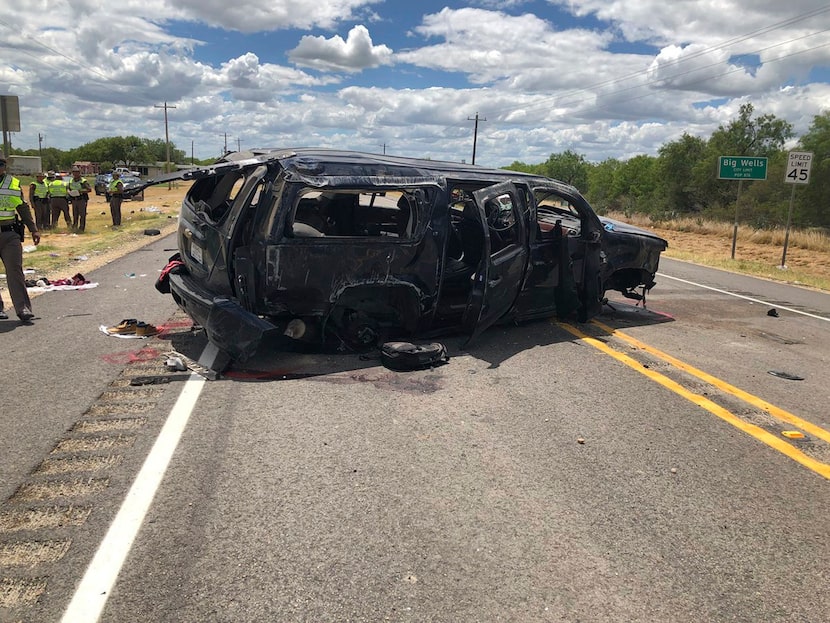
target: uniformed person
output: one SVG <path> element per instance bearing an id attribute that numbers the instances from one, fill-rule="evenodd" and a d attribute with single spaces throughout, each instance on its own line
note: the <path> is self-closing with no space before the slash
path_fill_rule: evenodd
<path id="1" fill-rule="evenodd" d="M 121 223 L 121 207 L 123 199 L 123 195 L 124 185 L 120 178 L 120 173 L 114 170 L 112 174 L 112 179 L 109 184 L 107 191 L 110 196 L 110 208 L 112 219 L 112 227 L 120 227 Z"/>
<path id="2" fill-rule="evenodd" d="M 63 214 L 64 220 L 68 229 L 71 229 L 71 222 L 67 197 L 68 188 L 62 178 L 57 177 L 54 171 L 49 171 L 47 177 L 50 195 L 51 217 L 51 224 L 53 228 L 57 228 L 60 215 Z"/>
<path id="3" fill-rule="evenodd" d="M 51 228 L 51 212 L 49 200 L 49 187 L 46 180 L 46 174 L 43 172 L 37 172 L 35 181 L 31 182 L 29 189 L 29 199 L 35 215 L 35 219 L 38 230 L 43 231 Z"/>
<path id="4" fill-rule="evenodd" d="M 24 225 L 30 230 L 35 246 L 40 243 L 40 234 L 32 218 L 29 206 L 24 200 L 19 180 L 6 172 L 6 160 L 0 155 L 0 258 L 4 264 L 8 288 L 16 314 L 24 324 L 31 324 L 34 317 L 26 286 L 23 270 L 23 256 L 22 243 L 25 234 Z M 0 297 L 0 320 L 8 319 L 8 314 Z"/>
<path id="5" fill-rule="evenodd" d="M 74 231 L 79 232 L 84 232 L 85 228 L 89 195 L 92 189 L 88 181 L 81 176 L 81 171 L 79 167 L 75 166 L 72 170 L 72 178 L 68 183 L 68 195 L 72 205 L 72 226 Z"/>

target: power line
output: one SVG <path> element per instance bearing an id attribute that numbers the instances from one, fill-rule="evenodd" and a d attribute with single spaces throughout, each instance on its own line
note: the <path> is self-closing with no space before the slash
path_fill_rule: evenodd
<path id="1" fill-rule="evenodd" d="M 594 83 L 578 89 L 541 98 L 528 105 L 492 110 L 492 114 L 501 116 L 521 110 L 529 112 L 547 110 L 558 100 L 564 105 L 576 106 L 583 98 L 562 103 L 563 98 L 590 92 L 602 87 L 619 83 L 646 75 L 651 71 L 646 69 L 630 73 L 623 76 Z M 664 64 L 661 69 L 684 65 L 702 56 L 729 47 L 758 35 L 765 34 L 830 11 L 830 5 L 809 11 L 742 35 L 737 36 L 689 55 Z M 605 93 L 608 96 L 658 83 L 720 64 L 713 63 L 704 67 L 697 67 L 678 74 L 634 85 Z M 824 33 L 829 29 L 824 29 L 755 50 L 744 54 L 753 54 Z M 830 44 L 822 44 L 810 48 L 765 61 L 765 64 L 781 61 L 789 57 L 823 48 Z M 713 76 L 708 76 L 690 84 L 696 84 L 705 80 L 741 71 L 743 67 L 729 70 Z M 623 101 L 631 101 L 652 95 L 652 93 L 641 95 Z M 456 129 L 458 125 L 445 125 L 445 129 Z M 600 110 L 607 107 L 597 106 Z"/>
<path id="2" fill-rule="evenodd" d="M 74 65 L 85 68 L 87 64 L 80 61 L 46 44 L 32 36 L 22 32 L 19 32 L 17 28 L 0 18 L 0 25 L 4 26 L 10 30 L 17 32 L 24 38 L 37 45 L 55 54 L 68 60 Z M 103 78 L 105 82 L 115 83 L 112 78 L 92 67 L 87 67 L 85 71 L 95 74 Z M 52 68 L 52 66 L 38 58 L 34 54 L 23 50 L 19 50 L 31 57 L 44 66 L 48 68 Z M 121 95 L 122 93 L 114 89 L 110 88 L 105 84 L 98 83 L 103 88 L 113 93 Z M 145 97 L 145 101 L 149 101 Z"/>
<path id="3" fill-rule="evenodd" d="M 684 64 L 716 51 L 727 48 L 761 34 L 765 34 L 830 11 L 830 5 L 822 8 L 813 10 L 742 35 L 737 36 L 689 55 L 664 64 L 663 69 Z M 534 105 L 539 106 L 546 101 L 553 102 L 559 98 L 586 92 L 639 77 L 648 74 L 649 69 L 634 72 L 618 77 L 590 84 L 585 87 L 560 94 L 554 95 L 538 100 Z M 765 50 L 777 45 L 781 45 L 826 32 L 827 28 L 814 33 L 792 39 L 752 52 L 747 52 L 750 54 Z M 503 114 L 514 112 L 517 108 L 512 107 L 508 109 L 495 110 L 493 114 Z"/>

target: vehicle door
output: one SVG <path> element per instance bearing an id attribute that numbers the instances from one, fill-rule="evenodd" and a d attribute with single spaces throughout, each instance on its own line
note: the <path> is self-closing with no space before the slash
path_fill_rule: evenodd
<path id="1" fill-rule="evenodd" d="M 533 190 L 538 205 L 538 196 L 554 197 L 558 196 L 561 201 L 561 207 L 548 206 L 544 209 L 537 205 L 537 220 L 550 226 L 552 220 L 560 220 L 566 233 L 563 239 L 565 244 L 561 249 L 562 255 L 559 259 L 558 269 L 560 272 L 559 287 L 564 288 L 566 283 L 574 283 L 579 301 L 577 316 L 581 322 L 594 316 L 601 311 L 604 292 L 602 284 L 602 243 L 603 227 L 598 217 L 586 200 L 579 193 L 567 192 L 561 187 L 534 183 Z M 568 270 L 570 274 L 566 276 L 563 272 Z"/>
<path id="2" fill-rule="evenodd" d="M 526 268 L 528 257 L 527 234 L 524 216 L 525 205 L 524 198 L 512 183 L 504 182 L 473 192 L 483 234 L 484 248 L 481 261 L 473 279 L 473 283 L 463 318 L 463 330 L 470 335 L 468 342 L 473 340 L 511 309 L 518 295 Z"/>
<path id="3" fill-rule="evenodd" d="M 258 166 L 247 174 L 245 170 L 235 169 L 216 176 L 198 180 L 188 195 L 188 200 L 182 208 L 182 218 L 180 222 L 180 250 L 187 255 L 187 265 L 193 276 L 204 282 L 211 291 L 237 297 L 236 271 L 233 265 L 235 248 L 246 243 L 241 237 L 243 229 L 250 221 L 249 209 L 267 171 L 267 166 Z M 247 267 L 241 267 L 243 273 L 247 273 Z M 251 295 L 244 295 L 241 299 L 249 299 Z"/>

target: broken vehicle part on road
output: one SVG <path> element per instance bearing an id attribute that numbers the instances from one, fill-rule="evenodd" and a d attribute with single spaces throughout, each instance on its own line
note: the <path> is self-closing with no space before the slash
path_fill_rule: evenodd
<path id="1" fill-rule="evenodd" d="M 653 285 L 661 253 L 668 246 L 663 238 L 621 222 L 601 219 L 576 189 L 553 179 L 518 172 L 452 163 L 322 149 L 264 149 L 229 154 L 215 164 L 159 177 L 146 185 L 178 179 L 193 180 L 179 215 L 177 265 L 164 275 L 175 302 L 205 331 L 211 344 L 229 358 L 244 361 L 265 341 L 278 348 L 301 344 L 369 349 L 391 339 L 427 338 L 459 331 L 472 340 L 494 323 L 554 316 L 584 321 L 600 313 L 606 290 L 616 290 L 632 298 L 642 298 Z"/>

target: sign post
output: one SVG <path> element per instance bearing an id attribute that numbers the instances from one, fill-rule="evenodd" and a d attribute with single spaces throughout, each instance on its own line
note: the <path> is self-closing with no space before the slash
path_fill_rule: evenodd
<path id="1" fill-rule="evenodd" d="M 813 152 L 789 152 L 787 166 L 783 182 L 792 184 L 792 188 L 787 219 L 782 257 L 780 268 L 786 270 L 786 258 L 791 221 L 793 209 L 795 189 L 797 184 L 808 184 L 813 156 Z"/>
<path id="2" fill-rule="evenodd" d="M 735 207 L 735 216 L 731 255 L 731 259 L 735 259 L 739 212 L 738 212 L 743 180 L 765 180 L 767 176 L 767 170 L 768 158 L 763 157 L 719 156 L 718 179 L 739 180 L 738 190 Z"/>
<path id="3" fill-rule="evenodd" d="M 9 132 L 21 132 L 20 124 L 19 105 L 18 96 L 4 95 L 0 95 L 0 126 L 2 126 L 3 144 L 3 156 L 8 158 L 10 154 Z"/>

